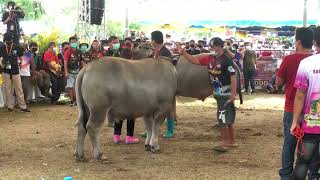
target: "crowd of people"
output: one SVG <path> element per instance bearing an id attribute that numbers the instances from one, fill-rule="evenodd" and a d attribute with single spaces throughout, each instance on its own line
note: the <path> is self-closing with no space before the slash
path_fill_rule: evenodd
<path id="1" fill-rule="evenodd" d="M 171 58 L 173 54 L 178 54 L 184 57 L 191 63 L 208 67 L 209 82 L 212 86 L 213 94 L 217 102 L 217 118 L 221 135 L 221 144 L 213 149 L 224 153 L 230 148 L 237 146 L 233 124 L 236 118 L 236 110 L 234 103 L 237 94 L 236 90 L 242 86 L 236 82 L 235 64 L 242 69 L 244 80 L 244 91 L 250 94 L 255 93 L 255 75 L 257 59 L 266 58 L 280 58 L 284 57 L 280 67 L 272 78 L 272 82 L 268 87 L 270 92 L 278 91 L 281 87 L 285 86 L 286 101 L 283 121 L 284 131 L 284 142 L 282 154 L 282 166 L 279 172 L 281 179 L 304 179 L 309 171 L 309 179 L 317 179 L 320 161 L 319 157 L 320 129 L 320 54 L 320 28 L 297 28 L 295 36 L 295 52 L 291 54 L 285 54 L 281 51 L 256 51 L 252 49 L 263 49 L 265 45 L 259 41 L 254 43 L 237 41 L 231 38 L 224 41 L 218 37 L 212 38 L 208 43 L 206 39 L 197 41 L 179 42 L 167 41 L 159 30 L 151 33 L 151 39 L 135 39 L 127 38 L 121 40 L 113 35 L 105 41 L 94 40 L 91 44 L 81 43 L 76 35 L 70 37 L 69 40 L 59 45 L 55 42 L 50 42 L 45 53 L 39 55 L 37 43 L 21 44 L 17 40 L 20 31 L 17 20 L 12 17 L 16 15 L 23 16 L 22 11 L 17 10 L 15 15 L 10 11 L 2 20 L 8 25 L 8 29 L 3 38 L 4 43 L 0 45 L 1 68 L 5 106 L 9 112 L 13 112 L 17 103 L 21 112 L 31 112 L 27 107 L 29 93 L 32 86 L 39 90 L 36 96 L 45 96 L 50 99 L 52 104 L 58 104 L 62 93 L 66 92 L 70 99 L 70 106 L 76 106 L 75 82 L 81 69 L 86 67 L 91 61 L 97 61 L 104 57 L 121 57 L 127 59 L 134 59 L 134 51 L 142 44 L 149 44 L 152 53 L 145 55 L 155 59 L 162 57 Z M 127 135 L 124 142 L 128 144 L 138 143 L 139 139 L 134 136 L 134 128 L 135 122 L 134 118 L 127 117 Z M 120 143 L 121 135 L 122 121 L 115 122 L 113 139 L 114 143 Z M 174 119 L 167 119 L 167 130 L 163 137 L 170 138 L 174 136 Z M 271 47 L 276 50 L 287 49 L 294 45 L 284 42 L 282 49 L 280 40 L 274 40 Z M 304 133 L 302 141 L 298 141 L 298 154 L 295 169 L 293 165 L 297 141 L 297 135 L 299 131 Z M 7 7 L 11 10 L 14 8 L 14 3 L 9 2 Z"/>

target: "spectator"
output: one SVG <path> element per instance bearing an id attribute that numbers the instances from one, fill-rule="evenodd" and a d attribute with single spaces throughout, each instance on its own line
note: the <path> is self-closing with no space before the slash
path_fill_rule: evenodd
<path id="1" fill-rule="evenodd" d="M 30 49 L 35 69 L 33 72 L 32 80 L 33 88 L 35 92 L 35 97 L 36 101 L 41 95 L 48 97 L 52 97 L 50 93 L 49 94 L 50 86 L 50 75 L 43 70 L 43 65 L 41 56 L 39 56 L 38 51 L 38 45 L 32 41 L 29 45 L 29 49 Z M 40 89 L 40 93 L 39 91 Z"/>
<path id="2" fill-rule="evenodd" d="M 158 31 L 153 31 L 151 34 L 152 45 L 154 49 L 155 48 L 154 58 L 158 58 L 160 56 L 167 57 L 171 57 L 172 53 L 171 55 L 170 49 L 169 51 L 164 44 L 163 36 L 162 32 Z"/>
<path id="3" fill-rule="evenodd" d="M 24 18 L 25 14 L 23 10 L 19 7 L 15 7 L 15 2 L 11 1 L 9 1 L 7 5 L 8 11 L 3 14 L 2 21 L 5 24 L 7 24 L 7 32 L 9 32 L 13 34 L 14 38 L 13 43 L 18 44 L 19 44 L 19 38 L 22 32 L 21 28 L 20 27 L 19 20 L 22 18 Z"/>
<path id="4" fill-rule="evenodd" d="M 27 43 L 22 45 L 23 49 L 23 57 L 22 55 L 19 59 L 20 63 L 20 67 L 19 71 L 21 78 L 23 91 L 24 95 L 24 99 L 27 104 L 28 104 L 28 99 L 29 93 L 32 89 L 31 82 L 31 78 L 33 78 L 34 77 L 35 69 L 33 58 L 32 54 L 28 51 L 28 47 Z"/>
<path id="5" fill-rule="evenodd" d="M 245 44 L 247 45 L 246 48 L 242 53 L 243 65 L 243 69 L 245 85 L 245 92 L 250 93 L 255 93 L 255 82 L 254 77 L 255 79 L 256 65 L 256 55 L 255 51 L 251 50 L 249 44 Z M 249 88 L 249 84 L 250 84 L 251 90 L 250 92 Z"/>
<path id="6" fill-rule="evenodd" d="M 206 44 L 205 43 L 203 40 L 199 40 L 198 43 L 198 47 L 200 51 L 201 54 L 206 53 L 210 53 L 210 51 L 206 49 L 205 48 Z"/>
<path id="7" fill-rule="evenodd" d="M 100 49 L 100 42 L 98 40 L 94 40 L 92 43 L 90 53 L 93 60 L 97 59 L 101 59 L 99 58 L 103 57 L 103 53 Z"/>
<path id="8" fill-rule="evenodd" d="M 314 44 L 316 53 L 319 54 L 320 52 L 320 26 L 317 26 L 314 30 Z"/>
<path id="9" fill-rule="evenodd" d="M 52 95 L 51 102 L 53 104 L 58 104 L 58 101 L 60 97 L 62 91 L 63 91 L 65 84 L 62 72 L 62 64 L 60 59 L 58 58 L 56 44 L 55 42 L 50 42 L 47 51 L 45 52 L 43 60 L 44 68 L 50 76 L 51 88 Z"/>
<path id="10" fill-rule="evenodd" d="M 241 53 L 239 51 L 239 46 L 240 45 L 236 44 L 231 45 L 233 46 L 234 51 L 232 52 L 234 55 L 233 59 L 239 68 L 242 69 L 241 62 L 240 64 L 241 57 Z"/>
<path id="11" fill-rule="evenodd" d="M 81 52 L 80 54 L 82 61 L 80 69 L 82 69 L 84 64 L 86 64 L 92 60 L 92 58 L 89 51 L 89 44 L 87 43 L 80 43 L 79 48 L 80 52 Z"/>
<path id="12" fill-rule="evenodd" d="M 134 45 L 133 40 L 130 38 L 125 38 L 124 44 L 123 48 L 132 49 L 133 49 Z"/>
<path id="13" fill-rule="evenodd" d="M 71 100 L 71 102 L 70 106 L 75 106 L 76 104 L 75 84 L 76 79 L 78 74 L 79 74 L 81 63 L 83 63 L 81 60 L 81 53 L 78 49 L 78 47 L 77 38 L 73 36 L 69 38 L 70 48 L 68 48 L 64 54 L 64 74 L 65 78 L 67 81 L 66 89 Z"/>
<path id="14" fill-rule="evenodd" d="M 89 48 L 89 44 L 87 43 L 80 43 L 79 46 L 79 50 L 83 53 L 84 53 L 88 52 Z"/>
<path id="15" fill-rule="evenodd" d="M 278 87 L 276 84 L 276 75 L 278 72 L 278 68 L 275 73 L 271 78 L 271 79 L 268 84 L 266 88 L 267 88 L 267 92 L 271 94 L 283 93 L 282 92 L 282 87 Z"/>
<path id="16" fill-rule="evenodd" d="M 186 52 L 191 55 L 196 55 L 200 54 L 200 49 L 199 51 L 196 47 L 196 44 L 194 40 L 192 40 L 189 42 L 190 46 L 190 50 L 189 48 Z"/>
<path id="17" fill-rule="evenodd" d="M 14 109 L 14 102 L 13 93 L 15 92 L 21 112 L 29 112 L 31 111 L 27 109 L 27 105 L 26 105 L 21 82 L 21 78 L 19 74 L 19 67 L 18 58 L 22 56 L 23 56 L 23 52 L 21 48 L 17 45 L 13 43 L 14 39 L 14 34 L 13 34 L 9 32 L 4 34 L 4 39 L 5 45 L 0 47 L 0 58 L 3 58 L 2 63 L 4 67 L 3 66 L 3 71 L 2 75 L 4 86 L 5 91 L 6 107 L 7 107 L 9 112 L 12 112 Z"/>
<path id="18" fill-rule="evenodd" d="M 119 38 L 115 36 L 111 36 L 108 41 L 109 41 L 109 49 L 107 51 L 106 50 L 104 54 L 105 56 L 120 57 L 120 45 Z"/>
<path id="19" fill-rule="evenodd" d="M 126 38 L 123 46 L 121 51 L 121 55 L 119 55 L 123 58 L 128 59 L 132 59 L 133 55 L 133 52 L 132 51 L 134 46 L 133 42 L 131 38 Z"/>
<path id="20" fill-rule="evenodd" d="M 280 41 L 278 39 L 274 39 L 276 40 L 273 40 L 272 44 L 272 48 L 276 51 L 273 52 L 273 58 L 277 58 L 278 59 L 282 58 L 282 54 L 280 46 Z"/>
<path id="21" fill-rule="evenodd" d="M 293 117 L 293 122 L 290 129 L 291 135 L 295 135 L 294 131 L 299 129 L 305 133 L 302 140 L 298 146 L 298 151 L 303 153 L 297 153 L 296 165 L 293 171 L 291 176 L 291 180 L 296 180 L 305 179 L 309 168 L 310 172 L 308 179 L 319 179 L 319 173 L 318 175 L 319 165 L 319 159 L 315 160 L 314 157 L 319 157 L 320 147 L 319 149 L 320 139 L 320 127 L 318 123 L 320 115 L 320 65 L 320 54 L 315 54 L 317 55 L 310 56 L 301 61 L 295 78 L 294 87 L 297 89 L 294 102 Z M 308 48 L 312 46 L 312 43 L 308 44 Z M 316 41 L 319 41 L 318 36 Z M 319 36 L 320 34 L 315 35 Z"/>
<path id="22" fill-rule="evenodd" d="M 58 57 L 61 61 L 62 70 L 63 74 L 65 72 L 64 69 L 64 54 L 70 47 L 70 43 L 68 42 L 64 42 L 61 44 L 62 52 L 61 50 L 58 54 Z"/>
<path id="23" fill-rule="evenodd" d="M 139 142 L 140 140 L 134 136 L 135 119 L 130 117 L 127 117 L 127 135 L 125 139 L 125 143 L 128 144 L 134 144 Z M 133 42 L 131 38 L 126 38 L 125 41 L 124 46 L 121 51 L 121 57 L 127 59 L 131 59 L 133 54 L 132 53 L 132 49 L 134 46 Z M 119 122 L 115 122 L 114 129 L 114 134 L 113 139 L 116 144 L 120 143 L 121 139 L 121 133 L 123 121 L 117 121 Z M 116 37 L 114 37 L 108 40 L 110 40 L 114 43 L 112 46 L 118 46 L 117 43 L 119 43 L 119 40 L 115 40 L 114 38 Z M 112 50 L 110 50 L 109 54 L 114 53 L 114 51 Z M 118 55 L 117 54 L 113 54 L 116 55 L 118 58 Z"/>
<path id="24" fill-rule="evenodd" d="M 185 46 L 186 51 L 188 51 L 190 48 L 190 44 L 191 43 L 187 42 L 186 41 Z"/>
<path id="25" fill-rule="evenodd" d="M 296 87 L 294 87 L 294 83 L 299 65 L 302 60 L 311 55 L 311 50 L 313 42 L 313 31 L 308 28 L 297 28 L 295 35 L 295 41 L 296 53 L 286 56 L 281 63 L 280 68 L 277 74 L 276 81 L 276 86 L 281 86 L 285 85 L 285 97 L 286 95 L 284 118 L 283 116 L 284 136 L 284 141 L 282 153 L 282 164 L 279 174 L 281 179 L 290 179 L 293 169 L 294 157 L 296 145 L 296 138 L 290 134 L 290 127 L 292 126 L 293 118 L 293 106 L 296 93 Z"/>
<path id="26" fill-rule="evenodd" d="M 151 34 L 151 36 L 152 44 L 155 49 L 155 51 L 154 58 L 158 58 L 160 56 L 167 57 L 171 57 L 171 53 L 164 45 L 163 35 L 161 31 L 153 31 Z M 174 135 L 174 123 L 175 125 L 174 119 L 172 119 L 169 117 L 167 117 L 167 130 L 164 135 L 165 138 L 172 138 Z"/>

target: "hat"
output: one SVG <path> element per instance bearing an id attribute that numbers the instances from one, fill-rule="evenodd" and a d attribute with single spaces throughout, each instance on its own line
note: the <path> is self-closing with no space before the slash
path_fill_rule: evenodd
<path id="1" fill-rule="evenodd" d="M 13 41 L 14 37 L 14 34 L 10 32 L 8 32 L 4 34 L 3 39 L 4 42 L 9 41 Z"/>
<path id="2" fill-rule="evenodd" d="M 87 46 L 87 48 L 89 48 L 89 44 L 87 43 L 80 43 L 79 47 L 83 46 Z"/>
<path id="3" fill-rule="evenodd" d="M 209 44 L 211 47 L 215 46 L 219 46 L 223 47 L 224 45 L 224 43 L 221 38 L 217 37 L 215 37 L 211 39 L 209 43 Z"/>

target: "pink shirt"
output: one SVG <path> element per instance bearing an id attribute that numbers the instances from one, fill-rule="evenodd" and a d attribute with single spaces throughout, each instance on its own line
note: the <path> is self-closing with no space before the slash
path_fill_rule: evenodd
<path id="1" fill-rule="evenodd" d="M 298 89 L 306 90 L 307 94 L 303 111 L 304 115 L 304 119 L 301 127 L 304 132 L 310 134 L 320 134 L 320 54 L 317 54 L 304 59 L 300 64 L 297 74 L 294 86 Z"/>

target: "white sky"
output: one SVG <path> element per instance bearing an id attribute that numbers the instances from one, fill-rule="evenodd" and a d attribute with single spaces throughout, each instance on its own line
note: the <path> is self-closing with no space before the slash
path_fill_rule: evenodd
<path id="1" fill-rule="evenodd" d="M 109 0 L 110 4 L 110 19 L 124 19 L 125 11 L 125 2 L 128 2 L 129 6 L 129 14 L 132 20 L 161 20 L 168 23 L 174 21 L 185 22 L 189 20 L 302 20 L 303 14 L 303 0 L 224 0 L 223 3 L 216 0 Z M 308 9 L 309 13 L 308 15 L 310 19 L 315 19 L 320 16 L 320 13 L 318 4 L 319 0 L 308 0 Z M 140 1 L 144 2 L 140 4 L 134 3 Z"/>
<path id="2" fill-rule="evenodd" d="M 219 0 L 104 0 L 109 2 L 109 20 L 112 20 L 124 22 L 125 18 L 125 8 L 127 4 L 129 7 L 129 16 L 130 21 L 154 21 L 161 24 L 170 23 L 187 24 L 191 25 L 189 21 L 196 20 L 210 20 L 214 21 L 231 20 L 280 20 L 302 20 L 303 14 L 303 0 L 223 0 L 222 4 Z M 67 32 L 73 31 L 77 22 L 77 18 L 78 0 L 42 0 L 47 13 L 51 17 L 46 21 L 50 21 L 54 20 L 57 27 Z M 320 20 L 320 9 L 319 4 L 320 0 L 308 0 L 308 19 Z M 70 13 L 70 16 L 62 16 L 62 7 L 67 8 Z"/>

